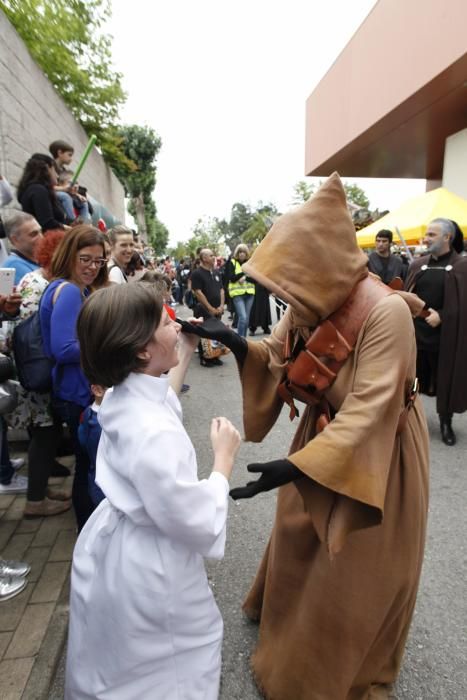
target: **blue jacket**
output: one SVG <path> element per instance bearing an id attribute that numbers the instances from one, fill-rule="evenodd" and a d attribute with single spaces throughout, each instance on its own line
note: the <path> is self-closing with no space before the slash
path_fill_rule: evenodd
<path id="1" fill-rule="evenodd" d="M 87 454 L 89 458 L 88 487 L 90 498 L 96 507 L 106 496 L 95 482 L 96 472 L 96 463 L 97 451 L 101 433 L 101 428 L 97 418 L 97 414 L 90 405 L 82 414 L 81 423 L 78 430 L 78 435 L 81 446 Z"/>
<path id="2" fill-rule="evenodd" d="M 39 265 L 14 251 L 12 251 L 10 255 L 3 261 L 2 267 L 7 268 L 11 268 L 15 270 L 15 279 L 14 284 L 17 285 L 26 274 L 39 268 Z"/>
<path id="3" fill-rule="evenodd" d="M 76 284 L 69 282 L 63 286 L 54 306 L 52 302 L 56 288 L 65 280 L 59 279 L 50 283 L 43 294 L 40 307 L 40 319 L 44 350 L 56 363 L 52 372 L 53 388 L 53 395 L 58 398 L 86 408 L 91 402 L 91 395 L 89 383 L 81 370 L 80 361 L 80 349 L 76 331 L 77 318 L 83 302 L 83 298 L 80 289 Z"/>

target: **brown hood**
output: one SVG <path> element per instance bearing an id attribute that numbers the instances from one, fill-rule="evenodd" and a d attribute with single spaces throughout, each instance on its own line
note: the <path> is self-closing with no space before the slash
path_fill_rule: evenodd
<path id="1" fill-rule="evenodd" d="M 338 174 L 334 172 L 310 200 L 295 210 L 282 216 L 277 220 L 251 257 L 242 267 L 247 274 L 292 306 L 295 326 L 308 325 L 312 326 L 324 319 L 341 306 L 356 283 L 368 274 L 367 256 L 358 248 L 355 229 L 347 208 L 345 193 Z"/>

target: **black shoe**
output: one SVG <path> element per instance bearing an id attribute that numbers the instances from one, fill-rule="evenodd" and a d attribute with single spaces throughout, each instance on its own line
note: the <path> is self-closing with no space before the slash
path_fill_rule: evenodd
<path id="1" fill-rule="evenodd" d="M 452 428 L 451 420 L 445 420 L 441 419 L 440 422 L 441 435 L 443 443 L 449 446 L 452 446 L 456 444 L 456 436 Z"/>
<path id="2" fill-rule="evenodd" d="M 251 329 L 250 327 L 249 331 L 249 335 L 252 336 L 254 336 L 256 332 L 256 329 Z"/>
<path id="3" fill-rule="evenodd" d="M 50 476 L 55 477 L 65 477 L 70 476 L 71 473 L 68 467 L 67 467 L 56 460 L 54 460 L 53 464 L 51 469 Z"/>
<path id="4" fill-rule="evenodd" d="M 263 328 L 263 333 L 264 335 L 268 335 L 271 334 L 271 331 L 269 327 L 268 327 L 264 329 Z"/>
<path id="5" fill-rule="evenodd" d="M 213 367 L 214 367 L 214 364 L 212 360 L 208 360 L 202 357 L 200 357 L 200 365 L 203 367 L 208 367 L 206 368 Z"/>

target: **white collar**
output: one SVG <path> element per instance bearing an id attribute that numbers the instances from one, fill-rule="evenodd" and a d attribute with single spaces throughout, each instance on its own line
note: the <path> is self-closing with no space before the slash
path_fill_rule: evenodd
<path id="1" fill-rule="evenodd" d="M 133 372 L 125 379 L 121 386 L 126 388 L 130 393 L 135 394 L 152 401 L 165 402 L 170 385 L 168 375 L 163 375 L 160 377 L 154 377 L 150 375 L 142 373 L 137 373 Z"/>

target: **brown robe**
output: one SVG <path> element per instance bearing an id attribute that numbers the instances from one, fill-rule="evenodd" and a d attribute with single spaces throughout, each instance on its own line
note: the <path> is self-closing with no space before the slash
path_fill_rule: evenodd
<path id="1" fill-rule="evenodd" d="M 411 312 L 403 299 L 394 293 L 377 303 L 361 330 L 356 346 L 326 396 L 337 413 L 333 421 L 314 438 L 315 409 L 305 408 L 288 457 L 306 476 L 279 489 L 275 522 L 259 571 L 243 606 L 249 618 L 260 620 L 259 643 L 251 662 L 256 680 L 268 700 L 362 700 L 387 696 L 386 687 L 397 677 L 413 612 L 423 557 L 428 501 L 428 435 L 421 401 L 417 399 L 402 434 L 396 434 L 399 417 L 404 407 L 406 393 L 415 375 L 416 350 Z M 274 424 L 282 407 L 276 388 L 284 376 L 283 343 L 287 329 L 297 326 L 290 308 L 269 339 L 248 344 L 248 354 L 241 373 L 244 402 L 244 424 L 246 440 L 261 441 Z"/>
<path id="2" fill-rule="evenodd" d="M 453 252 L 450 261 L 453 267 L 446 275 L 445 282 L 439 354 L 437 383 L 437 412 L 441 415 L 448 415 L 454 413 L 464 413 L 467 409 L 467 257 Z M 417 278 L 423 265 L 428 263 L 430 256 L 426 255 L 415 260 L 411 265 L 408 272 L 406 283 L 406 290 L 417 292 Z"/>

